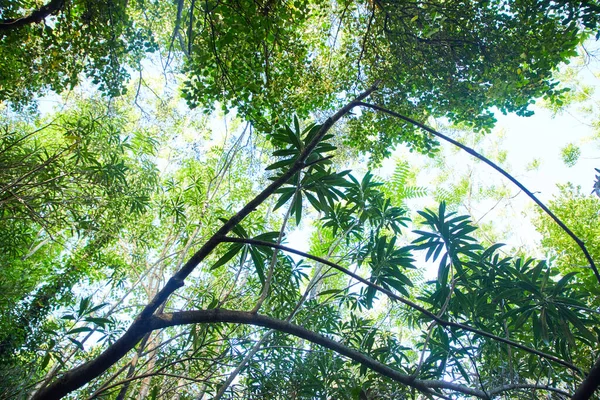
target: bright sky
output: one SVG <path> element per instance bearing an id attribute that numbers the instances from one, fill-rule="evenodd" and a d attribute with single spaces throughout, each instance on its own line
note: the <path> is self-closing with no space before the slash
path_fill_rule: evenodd
<path id="1" fill-rule="evenodd" d="M 546 204 L 559 192 L 556 185 L 571 182 L 582 187 L 583 193 L 590 194 L 595 180 L 596 168 L 600 168 L 600 140 L 594 138 L 593 120 L 600 121 L 600 117 L 597 113 L 600 103 L 600 62 L 594 61 L 581 69 L 578 76 L 582 83 L 595 89 L 587 103 L 573 105 L 559 115 L 552 115 L 551 111 L 540 106 L 532 106 L 535 113 L 532 117 L 520 117 L 513 114 L 505 116 L 497 112 L 498 122 L 494 132 L 482 141 L 483 155 L 491 155 L 495 147 L 506 152 L 506 159 L 498 164 L 514 176 Z M 404 160 L 420 170 L 416 184 L 434 190 L 439 183 L 439 175 L 447 170 L 454 171 L 448 179 L 455 183 L 470 170 L 472 181 L 498 185 L 505 184 L 513 196 L 520 192 L 518 188 L 489 167 L 462 151 L 458 152 L 452 145 L 443 143 L 442 147 L 446 163 L 443 169 L 432 168 L 430 160 L 423 156 L 411 153 L 404 149 L 398 149 L 393 157 Z M 515 247 L 525 245 L 530 251 L 536 248 L 540 237 L 530 223 L 530 218 L 535 215 L 533 202 L 522 193 L 513 199 L 504 201 L 497 205 L 495 201 L 476 202 L 472 204 L 471 213 L 476 220 L 482 217 L 482 222 L 492 222 L 500 228 L 505 227 L 512 232 L 512 237 L 502 238 L 503 242 Z M 575 166 L 567 167 L 561 157 L 561 149 L 570 143 L 580 146 L 581 156 Z M 411 202 L 414 208 L 433 207 L 432 197 Z M 394 162 L 387 162 L 379 173 L 383 176 L 389 175 L 393 169 Z M 582 108 L 595 102 L 592 114 Z M 530 169 L 533 160 L 539 160 L 539 168 Z M 460 140 L 467 145 L 469 138 Z M 465 213 L 467 209 L 460 209 L 459 213 Z"/>

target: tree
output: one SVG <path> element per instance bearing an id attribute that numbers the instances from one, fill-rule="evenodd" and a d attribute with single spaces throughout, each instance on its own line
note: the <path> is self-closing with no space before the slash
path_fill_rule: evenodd
<path id="1" fill-rule="evenodd" d="M 42 94 L 49 89 L 59 93 L 65 90 L 74 88 L 80 81 L 80 74 L 84 74 L 105 93 L 111 96 L 119 96 L 124 90 L 123 84 L 129 77 L 127 66 L 137 68 L 145 54 L 156 49 L 151 33 L 141 20 L 135 22 L 135 12 L 141 11 L 134 3 L 120 0 L 88 1 L 53 0 L 38 9 L 38 1 L 3 1 L 0 24 L 0 49 L 1 53 L 0 98 L 21 107 L 30 103 L 34 96 Z"/>
<path id="2" fill-rule="evenodd" d="M 107 106 L 97 99 L 79 100 L 67 111 L 58 113 L 51 119 L 35 119 L 29 124 L 9 116 L 2 121 L 3 136 L 0 145 L 0 165 L 3 185 L 0 192 L 2 208 L 0 221 L 4 234 L 0 245 L 3 265 L 10 265 L 3 274 L 2 287 L 3 293 L 0 344 L 0 356 L 3 365 L 2 374 L 10 374 L 15 367 L 10 361 L 15 350 L 23 346 L 35 347 L 44 341 L 43 322 L 53 308 L 70 301 L 72 286 L 85 277 L 95 280 L 103 276 L 96 270 L 112 262 L 109 255 L 99 256 L 100 250 L 110 245 L 121 224 L 128 219 L 137 217 L 147 206 L 149 195 L 155 188 L 155 170 L 146 158 L 152 154 L 152 147 L 141 147 L 139 141 L 128 142 L 119 135 L 129 122 L 124 109 Z"/>
<path id="3" fill-rule="evenodd" d="M 126 260 L 134 274 L 136 261 L 152 275 L 144 290 L 149 300 L 120 337 L 95 354 L 83 355 L 76 367 L 55 378 L 55 371 L 39 386 L 33 398 L 60 398 L 88 383 L 91 397 L 118 388 L 121 399 L 137 379 L 141 393 L 165 396 L 184 380 L 197 384 L 196 394 L 208 391 L 221 395 L 232 388 L 214 381 L 225 361 L 239 362 L 235 374 L 247 367 L 242 390 L 250 396 L 331 397 L 386 397 L 422 394 L 447 397 L 446 393 L 487 398 L 509 391 L 531 395 L 541 390 L 567 396 L 580 386 L 574 398 L 590 398 L 597 384 L 598 366 L 586 377 L 598 349 L 597 314 L 585 304 L 586 292 L 568 275 L 542 260 L 500 256 L 497 245 L 483 246 L 470 235 L 476 228 L 464 217 L 448 212 L 444 203 L 419 213 L 423 228 L 415 231 L 415 241 L 403 243 L 402 235 L 409 221 L 399 199 L 387 195 L 369 172 L 358 177 L 334 164 L 333 127 L 344 119 L 345 144 L 370 153 L 376 163 L 401 141 L 424 153 L 434 153 L 439 139 L 452 143 L 499 171 L 534 199 L 577 244 L 600 283 L 596 266 L 584 243 L 528 190 L 495 164 L 468 147 L 418 121 L 438 116 L 484 131 L 494 123 L 490 108 L 527 115 L 527 105 L 537 97 L 557 95 L 551 71 L 571 54 L 582 36 L 597 28 L 597 4 L 564 2 L 400 3 L 381 1 L 361 3 L 199 2 L 178 2 L 171 36 L 155 36 L 168 60 L 179 40 L 185 75 L 182 92 L 189 105 L 211 112 L 217 103 L 250 124 L 272 156 L 260 160 L 267 171 L 263 188 L 241 186 L 227 192 L 223 207 L 215 198 L 227 173 L 244 171 L 241 130 L 230 150 L 216 165 L 193 156 L 180 164 L 179 172 L 160 183 L 152 213 L 130 224 L 122 220 L 117 234 L 132 238 L 125 250 L 141 257 Z M 124 3 L 121 14 L 109 14 L 112 42 L 96 42 L 114 66 L 126 61 L 128 52 L 114 52 L 114 41 L 129 40 L 113 28 L 128 23 L 136 8 L 153 15 L 162 5 Z M 309 213 L 318 213 L 322 235 L 314 252 L 301 252 L 282 244 L 290 225 L 300 225 Z M 89 325 L 107 326 L 108 320 L 88 319 L 98 309 L 87 300 L 65 319 L 83 325 L 68 325 L 68 335 L 93 331 Z M 30 15 L 56 12 L 55 29 L 67 29 L 76 2 L 53 2 Z M 4 36 L 3 49 L 19 41 L 26 50 L 27 42 L 18 32 L 39 29 L 37 17 L 25 17 Z M 3 99 L 24 102 L 53 79 L 33 74 L 34 79 L 15 88 L 17 95 Z M 420 283 L 414 260 L 419 251 L 439 266 L 436 281 Z M 89 70 L 107 80 L 113 76 L 92 63 Z M 91 27 L 102 21 L 103 12 L 89 20 L 73 19 Z M 236 330 L 257 340 L 256 344 L 235 340 Z M 419 337 L 408 344 L 397 338 L 398 331 Z M 77 48 L 67 43 L 65 55 L 80 60 Z M 279 221 L 261 217 L 262 212 L 274 213 L 283 208 Z M 275 349 L 273 357 L 258 355 L 263 344 Z M 147 372 L 139 373 L 138 358 L 148 356 Z M 338 109 L 312 125 L 308 117 Z M 180 261 L 168 262 L 167 252 L 175 247 Z M 253 334 L 248 326 L 270 328 L 264 335 Z M 136 355 L 128 362 L 120 362 L 137 345 Z M 311 280 L 305 281 L 307 264 L 313 265 Z M 106 372 L 112 375 L 102 383 L 94 379 Z M 16 17 L 10 14 L 4 24 L 15 25 Z M 285 381 L 288 374 L 300 377 L 296 382 Z M 36 70 L 35 56 L 25 67 Z M 189 224 L 186 215 L 201 215 Z M 180 367 L 196 374 L 178 374 Z M 113 383 L 126 370 L 126 378 Z M 28 7 L 8 10 L 14 14 Z M 162 283 L 167 270 L 173 274 Z M 288 256 L 297 253 L 304 261 Z"/>
<path id="4" fill-rule="evenodd" d="M 549 204 L 552 208 L 577 234 L 585 242 L 593 257 L 597 259 L 598 249 L 597 237 L 594 233 L 598 226 L 596 222 L 599 210 L 598 198 L 584 195 L 579 187 L 568 184 L 560 187 L 560 195 Z M 581 268 L 587 268 L 587 262 L 564 236 L 564 233 L 554 227 L 545 216 L 539 215 L 537 222 L 538 228 L 543 234 L 542 246 L 556 254 L 556 262 L 564 274 L 578 272 L 577 277 L 584 286 L 593 294 L 598 288 L 592 274 L 581 271 Z M 590 308 L 596 307 L 597 295 L 588 298 Z"/>

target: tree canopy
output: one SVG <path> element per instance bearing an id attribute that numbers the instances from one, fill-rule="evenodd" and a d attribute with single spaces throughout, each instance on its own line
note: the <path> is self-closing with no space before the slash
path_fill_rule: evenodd
<path id="1" fill-rule="evenodd" d="M 568 88 L 560 84 L 557 67 L 577 54 L 577 47 L 600 32 L 600 5 L 594 1 L 309 1 L 195 1 L 52 0 L 48 1 L 0 1 L 0 265 L 0 397 L 9 398 L 303 398 L 592 398 L 600 381 L 600 280 L 596 231 L 599 201 L 568 185 L 548 207 L 496 161 L 482 155 L 455 135 L 430 126 L 435 120 L 483 135 L 492 131 L 495 112 L 531 116 L 530 105 L 542 99 L 557 108 L 568 96 Z M 472 220 L 443 201 L 413 212 L 406 202 L 429 194 L 430 189 L 415 182 L 409 163 L 399 162 L 389 178 L 371 172 L 400 145 L 434 158 L 442 141 L 461 149 L 456 157 L 475 157 L 528 195 L 541 209 L 536 224 L 551 258 L 537 258 L 487 239 Z"/>

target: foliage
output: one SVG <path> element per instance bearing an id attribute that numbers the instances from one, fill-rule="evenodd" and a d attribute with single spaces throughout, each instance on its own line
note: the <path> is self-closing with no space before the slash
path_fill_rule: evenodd
<path id="1" fill-rule="evenodd" d="M 217 101 L 226 109 L 234 108 L 258 129 L 271 132 L 273 127 L 281 126 L 296 113 L 303 118 L 313 111 L 331 109 L 339 104 L 339 95 L 354 87 L 363 88 L 378 78 L 386 89 L 375 95 L 376 102 L 419 120 L 424 116 L 445 117 L 481 130 L 489 130 L 494 120 L 489 108 L 496 106 L 503 112 L 532 113 L 526 108 L 534 98 L 556 94 L 552 71 L 558 63 L 572 56 L 581 38 L 581 27 L 596 30 L 598 5 L 592 3 L 516 0 L 511 2 L 399 3 L 385 1 L 328 3 L 303 0 L 292 2 L 271 1 L 260 4 L 250 1 L 195 2 L 182 0 L 178 2 L 172 37 L 166 51 L 170 54 L 177 37 L 185 56 L 183 70 L 187 77 L 183 93 L 191 107 L 201 106 L 209 112 Z M 64 0 L 50 24 L 32 24 L 4 31 L 1 46 L 5 67 L 2 99 L 22 103 L 43 87 L 49 86 L 58 91 L 76 84 L 79 72 L 85 72 L 110 94 L 121 93 L 121 84 L 128 74 L 123 65 L 138 65 L 142 52 L 156 49 L 155 41 L 165 41 L 160 27 L 169 27 L 164 16 L 174 12 L 156 3 L 109 1 L 105 3 Z M 380 159 L 397 143 L 404 142 L 423 152 L 431 151 L 436 142 L 417 133 L 413 126 L 368 112 L 349 131 L 348 142 Z M 9 20 L 31 10 L 34 4 L 18 4 L 7 8 L 2 15 Z M 155 33 L 150 31 L 150 22 L 144 18 L 154 18 L 158 25 Z M 15 86 L 9 79 L 14 76 L 28 77 Z"/>
<path id="2" fill-rule="evenodd" d="M 559 186 L 559 194 L 550 202 L 550 206 L 561 219 L 585 242 L 587 247 L 594 258 L 598 257 L 600 250 L 600 245 L 597 234 L 600 211 L 600 203 L 597 198 L 583 193 L 580 187 L 569 184 Z M 577 278 L 593 295 L 589 297 L 590 307 L 593 303 L 597 307 L 597 283 L 589 270 L 585 268 L 587 261 L 567 239 L 564 233 L 555 227 L 546 216 L 539 215 L 536 223 L 540 232 L 543 236 L 542 245 L 556 258 L 555 262 L 563 273 L 578 272 Z"/>
<path id="3" fill-rule="evenodd" d="M 25 105 L 48 89 L 59 93 L 66 89 L 73 89 L 81 80 L 79 75 L 83 73 L 103 92 L 111 96 L 121 95 L 124 90 L 123 83 L 130 78 L 126 66 L 137 67 L 146 53 L 158 49 L 149 28 L 135 18 L 143 9 L 143 2 L 118 0 L 73 0 L 53 1 L 58 7 L 47 20 L 20 27 L 10 27 L 10 21 L 35 12 L 40 3 L 36 1 L 6 1 L 2 2 L 1 18 L 3 27 L 0 32 L 0 99 L 9 101 L 18 106 Z"/>
<path id="4" fill-rule="evenodd" d="M 581 151 L 579 147 L 571 143 L 561 149 L 561 157 L 566 166 L 573 167 L 577 162 L 581 154 Z"/>
<path id="5" fill-rule="evenodd" d="M 591 63 L 595 60 L 597 51 L 594 43 L 583 43 L 578 52 L 578 56 L 561 67 L 555 74 L 560 81 L 560 86 L 563 91 L 560 96 L 548 100 L 543 103 L 554 115 L 566 113 L 577 113 L 579 121 L 590 130 L 591 135 L 578 143 L 569 143 L 561 149 L 560 155 L 565 165 L 572 167 L 581 159 L 582 153 L 586 156 L 586 150 L 591 147 L 589 142 L 594 143 L 598 138 L 600 123 L 598 119 L 600 104 L 597 99 L 597 76 L 591 73 L 592 77 L 588 76 Z"/>
<path id="6" fill-rule="evenodd" d="M 105 277 L 100 271 L 112 263 L 110 255 L 97 252 L 112 242 L 126 216 L 134 218 L 146 210 L 150 192 L 154 190 L 156 183 L 154 165 L 145 158 L 149 155 L 134 147 L 142 135 L 139 131 L 131 141 L 121 134 L 128 124 L 124 110 L 109 108 L 97 100 L 79 101 L 73 108 L 55 115 L 52 119 L 35 121 L 35 125 L 23 123 L 5 113 L 0 148 L 2 178 L 0 223 L 4 234 L 0 242 L 2 264 L 12 266 L 2 274 L 1 326 L 5 327 L 2 336 L 2 357 L 26 343 L 26 330 L 37 330 L 49 311 L 69 298 L 72 286 L 84 277 L 96 278 Z M 35 346 L 35 340 L 28 345 Z"/>
<path id="7" fill-rule="evenodd" d="M 585 261 L 557 227 L 540 217 L 545 246 L 557 250 L 557 259 L 541 260 L 500 250 L 503 245 L 479 242 L 475 223 L 445 203 L 421 210 L 413 222 L 404 203 L 433 191 L 418 185 L 407 163 L 399 163 L 386 181 L 358 168 L 356 160 L 335 158 L 341 152 L 363 151 L 377 163 L 402 141 L 411 149 L 436 157 L 437 141 L 412 123 L 438 117 L 475 131 L 489 131 L 494 121 L 491 108 L 529 116 L 528 105 L 541 97 L 555 99 L 564 92 L 551 75 L 558 64 L 571 56 L 582 39 L 598 29 L 598 6 L 593 2 L 546 1 L 418 2 L 205 1 L 149 2 L 54 0 L 45 5 L 27 1 L 12 3 L 0 12 L 0 100 L 4 102 L 0 147 L 0 261 L 2 266 L 0 312 L 1 397 L 75 397 L 203 398 L 417 398 L 424 396 L 492 398 L 507 391 L 510 397 L 535 397 L 541 392 L 573 393 L 585 378 L 599 351 L 598 284 L 587 270 L 579 268 Z M 570 187 L 551 206 L 585 242 L 596 260 L 596 202 Z M 37 113 L 26 107 L 48 89 L 63 95 L 61 109 Z M 363 108 L 363 100 L 395 110 L 403 119 Z M 158 66 L 142 77 L 143 64 L 161 61 L 165 79 L 156 78 Z M 123 97 L 132 67 L 141 74 Z M 450 198 L 461 199 L 469 183 L 453 188 Z M 428 265 L 438 272 L 428 281 Z M 310 241 L 309 252 L 297 250 Z"/>
<path id="8" fill-rule="evenodd" d="M 393 173 L 389 180 L 382 188 L 384 192 L 394 203 L 406 208 L 405 201 L 424 197 L 429 193 L 426 187 L 413 185 L 416 179 L 414 171 L 412 171 L 408 162 L 403 161 L 396 163 Z"/>

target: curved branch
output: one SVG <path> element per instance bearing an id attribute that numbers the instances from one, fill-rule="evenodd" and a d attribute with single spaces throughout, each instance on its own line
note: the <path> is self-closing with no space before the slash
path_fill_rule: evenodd
<path id="1" fill-rule="evenodd" d="M 580 385 L 573 396 L 571 400 L 587 400 L 591 398 L 597 389 L 600 384 L 600 359 L 599 357 L 591 369 L 588 375 Z"/>
<path id="2" fill-rule="evenodd" d="M 581 374 L 582 372 L 578 367 L 557 357 L 526 346 L 508 339 L 462 324 L 445 320 L 419 305 L 361 277 L 345 268 L 325 259 L 285 246 L 258 240 L 241 238 L 225 237 L 221 241 L 240 243 L 275 248 L 307 258 L 311 259 L 329 266 L 343 273 L 376 290 L 385 294 L 389 297 L 415 309 L 445 327 L 452 327 L 472 332 L 490 339 L 501 342 L 520 349 L 564 366 Z"/>
<path id="3" fill-rule="evenodd" d="M 45 19 L 47 17 L 61 10 L 64 6 L 66 0 L 51 0 L 49 3 L 32 12 L 30 15 L 24 17 L 13 19 L 7 19 L 0 21 L 0 32 L 14 30 L 29 24 L 38 23 Z"/>
<path id="4" fill-rule="evenodd" d="M 489 395 L 480 390 L 467 387 L 456 383 L 439 380 L 420 380 L 391 368 L 364 354 L 317 333 L 291 323 L 266 316 L 249 312 L 220 309 L 187 311 L 151 316 L 148 329 L 161 329 L 174 326 L 203 323 L 234 323 L 259 326 L 290 334 L 327 348 L 341 355 L 345 356 L 378 373 L 400 383 L 410 386 L 424 393 L 444 398 L 445 396 L 434 391 L 434 389 L 448 390 L 480 398 L 487 399 L 506 391 L 517 389 L 533 389 L 548 390 L 568 396 L 568 393 L 556 388 L 537 385 L 506 385 L 489 391 Z"/>
<path id="5" fill-rule="evenodd" d="M 515 178 L 496 164 L 471 148 L 421 123 L 403 115 L 380 106 L 372 104 L 360 102 L 359 106 L 373 109 L 395 117 L 414 125 L 428 132 L 433 135 L 458 147 L 490 166 L 509 180 L 524 192 L 547 214 L 558 224 L 563 231 L 569 235 L 582 251 L 600 284 L 600 274 L 596 266 L 583 241 L 577 236 L 549 209 L 530 191 Z"/>
<path id="6" fill-rule="evenodd" d="M 270 317 L 249 312 L 220 309 L 186 311 L 152 316 L 148 329 L 159 329 L 174 326 L 203 323 L 233 323 L 260 326 L 293 335 L 330 349 L 359 363 L 380 374 L 425 393 L 441 397 L 445 397 L 432 389 L 445 389 L 481 398 L 487 398 L 486 394 L 481 391 L 458 384 L 450 382 L 435 380 L 419 380 L 389 367 L 360 352 L 343 345 L 331 339 L 297 325 Z"/>

